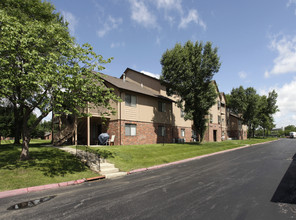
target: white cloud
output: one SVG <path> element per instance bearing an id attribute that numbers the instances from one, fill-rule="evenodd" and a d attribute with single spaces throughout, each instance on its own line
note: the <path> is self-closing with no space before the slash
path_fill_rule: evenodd
<path id="1" fill-rule="evenodd" d="M 290 73 L 296 72 L 296 36 L 294 37 L 286 36 L 282 36 L 282 38 L 281 39 L 273 38 L 270 44 L 270 48 L 278 53 L 278 56 L 273 60 L 274 64 L 271 70 L 265 72 L 265 77 L 269 77 L 271 75 L 276 75 Z"/>
<path id="2" fill-rule="evenodd" d="M 180 12 L 181 13 L 183 12 L 182 5 L 181 6 L 182 0 L 155 0 L 156 2 L 157 8 L 159 9 L 172 10 L 176 10 Z"/>
<path id="3" fill-rule="evenodd" d="M 78 23 L 78 19 L 70 12 L 64 11 L 62 11 L 62 15 L 64 19 L 64 20 L 68 22 L 68 27 L 71 35 L 74 35 L 75 33 L 75 29 Z"/>
<path id="4" fill-rule="evenodd" d="M 204 30 L 206 29 L 206 25 L 202 19 L 200 19 L 199 15 L 197 11 L 198 10 L 192 9 L 188 12 L 188 13 L 187 17 L 183 17 L 182 16 L 181 21 L 179 25 L 179 28 L 185 28 L 189 25 L 188 24 L 192 22 L 197 24 L 201 26 Z"/>
<path id="5" fill-rule="evenodd" d="M 247 73 L 243 71 L 240 71 L 238 74 L 241 79 L 245 79 L 247 77 Z"/>
<path id="6" fill-rule="evenodd" d="M 180 21 L 178 27 L 183 29 L 187 27 L 189 23 L 194 23 L 200 26 L 205 30 L 206 26 L 205 22 L 200 18 L 197 10 L 193 9 L 189 10 L 187 17 L 184 15 L 184 11 L 182 5 L 182 0 L 129 0 L 131 9 L 131 19 L 137 23 L 147 28 L 152 28 L 161 29 L 160 24 L 157 20 L 162 18 L 166 21 L 172 26 L 176 24 L 176 20 L 180 18 Z"/>
<path id="7" fill-rule="evenodd" d="M 141 70 L 143 71 L 139 71 L 142 73 L 149 76 L 159 79 L 160 77 L 160 75 L 159 74 L 155 74 L 147 71 Z"/>
<path id="8" fill-rule="evenodd" d="M 287 4 L 287 7 L 290 7 L 292 4 L 296 4 L 296 0 L 289 0 Z"/>
<path id="9" fill-rule="evenodd" d="M 278 93 L 277 104 L 278 106 L 280 111 L 276 113 L 274 117 L 275 121 L 276 127 L 283 127 L 291 124 L 296 125 L 296 104 L 295 100 L 296 94 L 296 77 L 290 82 L 285 84 L 281 87 L 276 86 L 276 87 L 270 88 L 269 92 L 270 91 L 274 89 Z M 265 95 L 268 92 L 264 92 Z"/>
<path id="10" fill-rule="evenodd" d="M 135 0 L 130 0 L 132 14 L 131 15 L 131 19 L 135 21 L 137 23 L 144 26 L 144 27 L 155 28 L 159 28 L 156 17 L 152 12 L 150 12 L 144 2 L 145 1 Z"/>
<path id="11" fill-rule="evenodd" d="M 296 0 L 289 0 L 287 4 L 287 7 L 289 7 L 293 5 L 296 5 Z M 294 12 L 296 16 L 296 8 L 294 11 Z"/>
<path id="12" fill-rule="evenodd" d="M 104 37 L 107 33 L 114 29 L 117 29 L 118 27 L 122 22 L 122 18 L 115 18 L 109 15 L 108 18 L 101 29 L 97 31 L 97 35 L 100 37 Z"/>
<path id="13" fill-rule="evenodd" d="M 110 48 L 114 48 L 123 47 L 125 46 L 125 42 L 112 42 L 110 46 Z"/>

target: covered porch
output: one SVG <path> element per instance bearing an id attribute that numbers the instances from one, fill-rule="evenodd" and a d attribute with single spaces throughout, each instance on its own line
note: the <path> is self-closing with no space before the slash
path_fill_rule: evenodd
<path id="1" fill-rule="evenodd" d="M 108 128 L 110 119 L 98 117 L 92 116 L 94 117 L 90 117 L 78 118 L 77 123 L 77 144 L 80 145 L 98 145 L 98 136 L 102 133 L 107 133 Z"/>

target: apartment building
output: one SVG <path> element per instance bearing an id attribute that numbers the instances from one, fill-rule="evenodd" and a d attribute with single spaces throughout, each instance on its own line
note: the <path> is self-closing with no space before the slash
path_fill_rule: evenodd
<path id="1" fill-rule="evenodd" d="M 187 142 L 195 141 L 192 134 L 196 134 L 190 120 L 184 121 L 184 113 L 176 104 L 177 96 L 167 96 L 165 87 L 161 84 L 159 79 L 144 74 L 133 69 L 127 68 L 119 79 L 118 78 L 102 74 L 106 86 L 114 89 L 114 93 L 122 99 L 122 102 L 115 102 L 111 103 L 112 107 L 116 110 L 116 115 L 105 116 L 104 120 L 101 116 L 103 109 L 95 108 L 90 104 L 89 108 L 82 110 L 91 113 L 92 117 L 87 117 L 75 119 L 64 119 L 63 124 L 68 124 L 67 129 L 62 130 L 53 136 L 57 143 L 64 142 L 60 140 L 71 140 L 72 144 L 96 145 L 98 142 L 98 135 L 102 133 L 107 133 L 111 136 L 115 136 L 114 145 L 121 145 L 151 144 L 160 143 Z M 218 96 L 215 104 L 210 110 L 209 120 L 205 136 L 204 141 L 221 141 L 228 139 L 227 126 L 226 101 L 224 93 L 219 92 L 217 84 L 214 82 Z"/>
<path id="2" fill-rule="evenodd" d="M 244 125 L 243 123 L 243 119 L 239 116 L 233 113 L 229 112 L 228 113 L 227 132 L 229 138 L 234 139 L 243 140 L 247 139 L 247 133 L 248 129 L 247 125 Z"/>

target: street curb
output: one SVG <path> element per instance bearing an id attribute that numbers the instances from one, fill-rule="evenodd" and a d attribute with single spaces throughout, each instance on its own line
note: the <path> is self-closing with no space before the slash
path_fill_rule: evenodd
<path id="1" fill-rule="evenodd" d="M 38 186 L 36 186 L 24 188 L 12 190 L 0 192 L 0 198 L 10 197 L 13 196 L 28 193 L 33 192 L 40 191 L 48 189 L 52 189 L 61 187 L 73 185 L 80 184 L 85 182 L 85 179 L 80 179 L 78 180 L 70 181 L 59 183 L 50 184 Z"/>
<path id="2" fill-rule="evenodd" d="M 229 152 L 237 150 L 242 149 L 253 146 L 260 145 L 276 141 L 279 141 L 277 140 L 272 140 L 274 141 L 270 141 L 259 143 L 254 144 L 246 145 L 239 147 L 226 150 L 213 153 L 199 156 L 178 161 L 176 161 L 164 164 L 152 166 L 147 168 L 141 168 L 129 171 L 130 172 L 127 172 L 128 175 L 131 174 L 148 171 L 149 170 L 153 170 L 158 169 L 169 166 L 179 164 L 185 163 L 191 161 L 200 159 L 212 156 Z"/>

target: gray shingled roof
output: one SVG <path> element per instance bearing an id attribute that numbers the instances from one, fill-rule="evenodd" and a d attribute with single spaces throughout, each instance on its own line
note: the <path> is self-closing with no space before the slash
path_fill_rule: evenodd
<path id="1" fill-rule="evenodd" d="M 101 73 L 103 79 L 107 82 L 111 84 L 120 89 L 121 89 L 138 93 L 146 95 L 157 98 L 163 99 L 168 101 L 175 102 L 171 99 L 156 93 L 148 89 L 142 87 L 137 84 L 131 82 L 125 81 L 122 80 L 124 79 L 121 79 L 104 74 Z"/>

